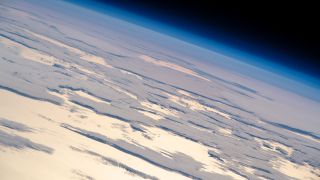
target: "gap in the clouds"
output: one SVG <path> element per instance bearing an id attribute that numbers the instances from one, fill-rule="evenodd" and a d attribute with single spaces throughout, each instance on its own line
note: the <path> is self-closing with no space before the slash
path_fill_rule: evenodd
<path id="1" fill-rule="evenodd" d="M 165 34 L 169 36 L 192 44 L 224 55 L 240 61 L 271 72 L 275 73 L 279 75 L 316 89 L 320 89 L 320 81 L 318 78 L 297 70 L 285 66 L 274 61 L 270 61 L 260 56 L 255 55 L 249 52 L 245 52 L 238 49 L 229 45 L 206 38 L 197 35 L 169 25 L 150 19 L 147 17 L 143 17 L 137 14 L 120 9 L 106 4 L 93 1 L 81 0 L 83 1 L 69 0 L 65 0 L 67 1 L 108 15 L 119 18 L 125 21 L 144 27 L 153 31 Z M 310 98 L 320 93 L 314 91 L 309 97 Z M 281 82 L 274 84 L 279 86 Z M 279 55 L 279 58 L 286 58 L 284 57 Z M 268 82 L 273 81 L 271 80 L 267 80 Z M 291 88 L 295 88 L 290 86 L 289 91 Z M 301 94 L 302 92 L 298 93 Z"/>

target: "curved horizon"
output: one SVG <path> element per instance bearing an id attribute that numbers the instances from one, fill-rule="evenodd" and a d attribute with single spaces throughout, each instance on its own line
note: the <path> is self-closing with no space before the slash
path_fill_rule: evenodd
<path id="1" fill-rule="evenodd" d="M 320 79 L 317 77 L 280 64 L 260 56 L 258 56 L 253 53 L 244 51 L 232 46 L 232 45 L 219 42 L 197 35 L 192 32 L 158 21 L 114 6 L 103 3 L 84 0 L 81 1 L 67 0 L 66 1 L 76 5 L 78 5 L 86 9 L 90 9 L 96 12 L 99 12 L 128 22 L 168 36 L 191 44 L 228 57 L 255 67 L 278 75 L 288 79 L 289 80 L 282 80 L 279 82 L 275 82 L 274 79 L 269 79 L 263 76 L 259 79 L 270 84 L 280 87 L 317 101 L 320 101 Z M 283 81 L 284 81 L 289 85 L 284 85 Z"/>

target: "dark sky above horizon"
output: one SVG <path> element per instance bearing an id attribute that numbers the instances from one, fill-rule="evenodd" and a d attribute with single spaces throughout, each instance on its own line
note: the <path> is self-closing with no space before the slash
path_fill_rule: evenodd
<path id="1" fill-rule="evenodd" d="M 219 3 L 204 1 L 179 1 L 155 0 L 151 1 L 141 0 L 94 0 L 97 2 L 114 6 L 176 28 L 179 28 L 192 33 L 215 41 L 254 55 L 262 57 L 271 61 L 313 76 L 320 79 L 320 56 L 319 35 L 320 29 L 318 24 L 320 13 L 316 8 L 316 4 L 293 4 L 292 2 L 285 4 L 267 2 L 245 3 L 242 4 L 233 2 Z"/>

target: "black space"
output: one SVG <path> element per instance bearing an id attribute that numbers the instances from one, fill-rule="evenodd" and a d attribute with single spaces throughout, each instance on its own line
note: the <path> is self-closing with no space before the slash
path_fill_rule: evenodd
<path id="1" fill-rule="evenodd" d="M 185 1 L 147 0 L 149 1 L 137 0 L 132 1 L 126 0 L 97 0 L 97 1 L 118 7 L 166 24 L 174 26 L 225 44 L 230 45 L 235 48 L 245 51 L 303 72 L 310 75 L 320 78 L 320 50 L 319 46 L 320 20 L 320 11 L 317 4 L 300 3 L 288 2 L 283 4 L 269 1 L 248 2 L 241 1 L 237 3 L 229 2 L 222 3 L 218 1 Z"/>

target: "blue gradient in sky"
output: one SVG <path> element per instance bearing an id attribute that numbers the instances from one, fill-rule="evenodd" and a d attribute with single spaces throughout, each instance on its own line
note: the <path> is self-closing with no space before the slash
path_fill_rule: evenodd
<path id="1" fill-rule="evenodd" d="M 244 52 L 232 47 L 231 45 L 223 44 L 194 34 L 172 26 L 152 20 L 147 17 L 143 17 L 105 4 L 84 0 L 79 1 L 73 0 L 66 0 L 69 2 L 106 14 L 149 29 L 187 42 L 213 51 L 254 66 L 258 68 L 263 69 L 290 79 L 284 83 L 283 80 L 279 80 L 275 81 L 273 78 L 269 78 L 258 74 L 247 74 L 255 77 L 258 79 L 277 86 L 291 91 L 317 101 L 320 101 L 320 81 L 319 79 L 276 63 L 275 63 L 264 58 L 256 56 L 249 52 Z"/>

